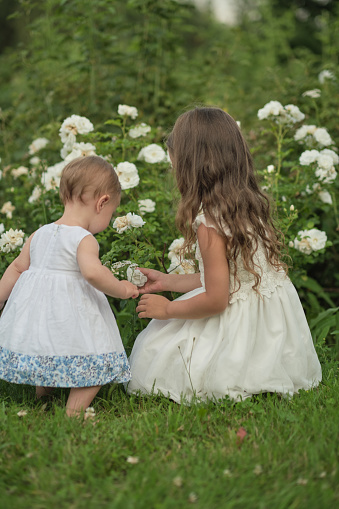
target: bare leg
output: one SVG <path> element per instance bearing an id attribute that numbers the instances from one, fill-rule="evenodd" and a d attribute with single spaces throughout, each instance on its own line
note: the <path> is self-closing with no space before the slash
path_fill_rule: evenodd
<path id="1" fill-rule="evenodd" d="M 43 396 L 45 396 L 50 394 L 54 391 L 54 387 L 48 387 L 36 386 L 36 398 L 39 399 Z"/>
<path id="2" fill-rule="evenodd" d="M 68 417 L 77 416 L 88 407 L 102 386 L 93 386 L 91 387 L 84 387 L 72 388 L 69 395 L 66 406 L 66 412 Z"/>

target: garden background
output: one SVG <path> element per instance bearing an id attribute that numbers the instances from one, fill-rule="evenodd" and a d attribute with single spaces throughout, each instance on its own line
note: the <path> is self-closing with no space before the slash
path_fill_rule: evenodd
<path id="1" fill-rule="evenodd" d="M 53 221 L 62 213 L 57 191 L 61 171 L 67 161 L 82 154 L 96 153 L 108 158 L 117 169 L 124 190 L 118 214 L 125 231 L 112 226 L 98 236 L 103 263 L 122 273 L 128 269 L 113 264 L 122 260 L 163 270 L 194 271 L 192 263 L 178 259 L 179 234 L 174 224 L 177 197 L 164 141 L 178 115 L 197 104 L 220 106 L 238 121 L 252 151 L 262 186 L 271 197 L 275 220 L 284 234 L 290 276 L 301 298 L 323 368 L 323 381 L 319 388 L 287 400 L 265 394 L 235 405 L 231 400 L 181 407 L 163 398 L 127 397 L 120 387 L 103 387 L 94 403 L 96 419 L 83 423 L 63 418 L 64 391 L 60 391 L 51 409 L 34 404 L 34 389 L 0 382 L 0 482 L 3 507 L 175 507 L 289 507 L 333 507 L 338 501 L 338 355 L 339 351 L 338 194 L 339 7 L 336 0 L 238 0 L 238 22 L 232 27 L 217 22 L 209 12 L 197 10 L 193 3 L 170 0 L 80 0 L 0 1 L 0 158 L 0 275 L 17 254 L 26 236 L 45 223 Z M 120 328 L 126 350 L 129 354 L 136 335 L 148 323 L 135 315 L 135 301 L 110 300 Z"/>

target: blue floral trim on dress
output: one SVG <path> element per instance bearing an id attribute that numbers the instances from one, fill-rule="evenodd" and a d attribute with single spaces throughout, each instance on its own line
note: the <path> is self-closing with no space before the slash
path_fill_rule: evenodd
<path id="1" fill-rule="evenodd" d="M 109 353 L 98 355 L 82 355 L 54 356 L 38 355 L 34 356 L 13 352 L 0 346 L 0 379 L 19 384 L 36 385 L 55 387 L 84 387 L 102 385 L 109 383 L 109 382 L 120 383 L 128 382 L 131 378 L 131 374 L 129 364 L 125 352 L 121 353 Z"/>

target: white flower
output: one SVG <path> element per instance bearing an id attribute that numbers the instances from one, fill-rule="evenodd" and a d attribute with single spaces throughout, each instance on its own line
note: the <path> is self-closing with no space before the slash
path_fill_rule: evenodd
<path id="1" fill-rule="evenodd" d="M 300 164 L 303 165 L 309 165 L 317 160 L 320 154 L 319 151 L 315 150 L 305 150 L 301 155 L 299 159 Z"/>
<path id="2" fill-rule="evenodd" d="M 266 169 L 267 171 L 267 173 L 273 173 L 275 170 L 275 166 L 273 165 L 268 165 Z"/>
<path id="3" fill-rule="evenodd" d="M 0 242 L 0 250 L 3 252 L 8 253 L 23 245 L 24 232 L 21 230 L 15 230 L 11 229 L 1 235 Z"/>
<path id="4" fill-rule="evenodd" d="M 320 199 L 323 203 L 330 204 L 331 206 L 332 202 L 332 199 L 331 195 L 328 191 L 324 190 L 321 191 L 320 190 L 318 194 Z"/>
<path id="5" fill-rule="evenodd" d="M 178 258 L 180 252 L 185 242 L 183 237 L 181 237 L 179 238 L 174 240 L 169 247 L 169 252 L 168 256 L 170 260 L 173 258 Z"/>
<path id="6" fill-rule="evenodd" d="M 303 125 L 295 132 L 294 139 L 297 141 L 304 139 L 308 135 L 313 135 L 316 130 L 317 129 L 315 125 Z"/>
<path id="7" fill-rule="evenodd" d="M 261 120 L 268 118 L 270 116 L 277 116 L 283 113 L 284 109 L 281 103 L 277 101 L 270 101 L 270 102 L 266 104 L 263 108 L 259 109 L 258 114 L 258 118 Z"/>
<path id="8" fill-rule="evenodd" d="M 329 134 L 325 128 L 317 128 L 313 135 L 315 139 L 320 145 L 325 146 L 331 145 L 334 143 Z"/>
<path id="9" fill-rule="evenodd" d="M 21 410 L 16 414 L 20 417 L 23 417 L 27 415 L 28 412 L 25 410 Z"/>
<path id="10" fill-rule="evenodd" d="M 66 157 L 65 155 L 68 149 L 64 147 L 61 151 L 61 156 L 64 156 L 67 163 L 71 161 L 76 158 L 81 157 L 96 155 L 96 148 L 93 144 L 89 143 L 79 142 L 81 143 L 74 143 L 73 148 L 72 146 L 72 151 L 66 155 Z"/>
<path id="11" fill-rule="evenodd" d="M 177 487 L 181 487 L 183 485 L 183 481 L 181 477 L 179 476 L 178 476 L 174 478 L 172 482 L 173 482 L 173 485 Z"/>
<path id="12" fill-rule="evenodd" d="M 335 76 L 333 72 L 326 69 L 322 71 L 321 71 L 318 76 L 318 79 L 321 84 L 324 84 L 325 80 L 331 79 L 329 80 L 335 80 Z"/>
<path id="13" fill-rule="evenodd" d="M 45 138 L 36 138 L 29 146 L 29 154 L 32 155 L 44 148 L 49 142 L 49 140 Z"/>
<path id="14" fill-rule="evenodd" d="M 2 214 L 6 214 L 6 217 L 10 219 L 12 218 L 12 213 L 15 209 L 15 206 L 13 206 L 11 201 L 9 201 L 4 203 L 0 211 Z"/>
<path id="15" fill-rule="evenodd" d="M 125 216 L 123 216 L 116 218 L 113 224 L 113 228 L 117 229 L 118 233 L 122 233 L 128 229 L 134 228 L 138 228 L 142 227 L 145 223 L 141 217 L 133 213 L 129 213 Z"/>
<path id="16" fill-rule="evenodd" d="M 151 130 L 151 127 L 144 123 L 142 123 L 135 126 L 135 127 L 130 129 L 128 135 L 132 138 L 137 138 L 141 136 L 146 136 L 148 132 L 152 131 Z"/>
<path id="17" fill-rule="evenodd" d="M 261 465 L 257 464 L 254 469 L 253 472 L 256 475 L 261 475 L 263 471 L 263 469 Z"/>
<path id="18" fill-rule="evenodd" d="M 54 165 L 47 168 L 46 172 L 43 173 L 41 178 L 41 182 L 47 191 L 52 189 L 56 189 L 60 184 L 60 179 L 63 168 L 66 166 L 66 162 L 62 160 L 62 162 L 57 163 Z"/>
<path id="19" fill-rule="evenodd" d="M 142 199 L 138 200 L 139 209 L 141 213 L 141 214 L 154 212 L 155 210 L 156 203 L 153 200 L 149 199 Z"/>
<path id="20" fill-rule="evenodd" d="M 333 163 L 333 165 L 335 165 L 339 163 L 339 159 L 338 155 L 334 150 L 328 149 L 324 149 L 320 151 L 320 154 L 327 155 L 331 157 L 332 157 Z"/>
<path id="21" fill-rule="evenodd" d="M 0 236 L 5 230 L 5 228 L 3 223 L 0 223 Z"/>
<path id="22" fill-rule="evenodd" d="M 147 146 L 143 148 L 142 148 L 138 155 L 138 160 L 143 160 L 148 163 L 154 164 L 155 163 L 161 162 L 166 160 L 166 153 L 163 148 L 159 145 L 155 144 L 151 144 Z"/>
<path id="23" fill-rule="evenodd" d="M 195 273 L 195 265 L 193 260 L 189 260 L 185 259 L 182 260 L 178 258 L 173 256 L 171 259 L 171 263 L 168 270 L 168 273 L 177 274 L 190 274 Z"/>
<path id="24" fill-rule="evenodd" d="M 304 97 L 319 98 L 321 95 L 321 90 L 319 89 L 312 89 L 314 90 L 309 90 L 304 92 L 302 95 Z"/>
<path id="25" fill-rule="evenodd" d="M 118 164 L 115 170 L 118 176 L 119 180 L 122 190 L 124 190 L 136 187 L 140 181 L 139 175 L 136 166 L 132 163 L 126 161 Z"/>
<path id="26" fill-rule="evenodd" d="M 330 170 L 333 166 L 333 158 L 329 155 L 320 153 L 317 159 L 317 163 L 319 167 L 325 170 Z"/>
<path id="27" fill-rule="evenodd" d="M 136 268 L 136 264 L 132 264 L 128 267 L 127 272 L 127 279 L 135 285 L 139 287 L 143 286 L 147 281 L 147 276 L 144 275 L 140 270 Z"/>
<path id="28" fill-rule="evenodd" d="M 289 241 L 289 247 L 294 247 L 294 242 L 293 241 Z"/>
<path id="29" fill-rule="evenodd" d="M 85 411 L 85 417 L 88 418 L 94 418 L 96 414 L 95 413 L 95 409 L 92 407 L 87 407 Z"/>
<path id="30" fill-rule="evenodd" d="M 295 209 L 294 205 L 292 204 L 290 207 L 290 211 L 294 211 Z"/>
<path id="31" fill-rule="evenodd" d="M 31 195 L 28 199 L 29 204 L 30 203 L 33 203 L 39 199 L 41 195 L 42 192 L 40 187 L 36 186 L 33 190 Z"/>
<path id="32" fill-rule="evenodd" d="M 39 164 L 40 162 L 40 158 L 36 156 L 35 156 L 33 157 L 29 160 L 29 161 L 31 165 L 35 166 Z"/>
<path id="33" fill-rule="evenodd" d="M 190 503 L 194 503 L 198 500 L 198 496 L 193 492 L 192 491 L 189 495 L 188 500 Z"/>
<path id="34" fill-rule="evenodd" d="M 122 116 L 128 116 L 134 119 L 138 116 L 138 112 L 137 108 L 133 107 L 134 106 L 122 105 L 120 104 L 118 107 L 118 114 Z"/>
<path id="35" fill-rule="evenodd" d="M 93 131 L 94 127 L 92 123 L 85 117 L 74 114 L 64 120 L 59 131 L 62 142 L 71 145 L 75 143 L 77 134 L 86 134 Z"/>
<path id="36" fill-rule="evenodd" d="M 305 114 L 301 112 L 297 106 L 291 104 L 284 106 L 284 108 L 287 113 L 286 116 L 286 120 L 295 123 L 302 121 L 305 117 Z"/>
<path id="37" fill-rule="evenodd" d="M 11 172 L 12 175 L 15 179 L 23 175 L 27 175 L 28 173 L 28 168 L 23 166 L 21 166 L 16 169 L 13 169 Z"/>
<path id="38" fill-rule="evenodd" d="M 304 254 L 311 254 L 312 251 L 316 251 L 324 248 L 326 244 L 327 237 L 326 233 L 317 229 L 311 229 L 309 230 L 303 230 L 298 232 L 298 236 L 302 239 L 295 238 L 294 243 L 294 247 Z"/>
<path id="39" fill-rule="evenodd" d="M 337 173 L 333 165 L 329 170 L 326 170 L 320 167 L 317 168 L 315 172 L 315 176 L 323 183 L 327 184 L 331 184 L 335 179 L 337 175 Z"/>
<path id="40" fill-rule="evenodd" d="M 136 457 L 129 456 L 126 460 L 127 462 L 131 464 L 135 464 L 139 463 L 139 459 L 140 458 Z"/>

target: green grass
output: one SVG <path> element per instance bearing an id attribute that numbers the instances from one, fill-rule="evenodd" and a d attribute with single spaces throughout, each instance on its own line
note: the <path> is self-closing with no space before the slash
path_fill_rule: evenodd
<path id="1" fill-rule="evenodd" d="M 233 508 L 323 509 L 339 507 L 338 433 L 339 381 L 339 365 L 330 350 L 322 348 L 320 352 L 324 379 L 318 389 L 302 392 L 289 400 L 274 395 L 263 395 L 235 404 L 229 400 L 214 403 L 181 406 L 162 397 L 144 398 L 125 395 L 121 387 L 103 387 L 94 403 L 98 422 L 67 419 L 63 413 L 67 391 L 60 390 L 51 408 L 34 405 L 34 388 L 0 382 L 0 505 L 2 509 L 118 508 L 159 509 L 193 507 L 206 509 Z M 236 435 L 241 426 L 248 433 L 242 441 Z M 126 461 L 130 456 L 139 458 L 138 464 L 131 464 Z M 27 416 L 19 417 L 17 412 L 26 409 Z"/>

